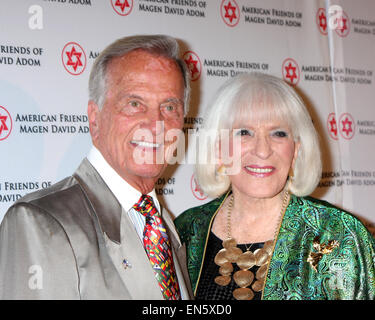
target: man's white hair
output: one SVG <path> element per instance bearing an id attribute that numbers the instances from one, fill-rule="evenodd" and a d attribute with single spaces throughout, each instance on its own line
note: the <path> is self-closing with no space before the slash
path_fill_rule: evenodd
<path id="1" fill-rule="evenodd" d="M 108 64 L 113 58 L 122 56 L 135 50 L 143 50 L 153 54 L 163 56 L 169 59 L 174 60 L 181 70 L 181 74 L 184 80 L 184 113 L 187 114 L 189 105 L 190 89 L 190 74 L 185 64 L 179 57 L 179 46 L 177 41 L 172 37 L 164 35 L 136 35 L 138 36 L 125 37 L 117 40 L 104 49 L 96 59 L 91 70 L 89 81 L 89 99 L 97 104 L 100 109 L 102 109 L 105 99 L 107 87 L 107 68 Z"/>

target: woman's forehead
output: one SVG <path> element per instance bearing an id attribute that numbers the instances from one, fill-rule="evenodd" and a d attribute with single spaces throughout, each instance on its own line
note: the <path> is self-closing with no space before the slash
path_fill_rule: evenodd
<path id="1" fill-rule="evenodd" d="M 244 126 L 245 125 L 257 126 L 262 125 L 285 126 L 289 126 L 288 116 L 283 108 L 279 108 L 274 105 L 263 105 L 261 106 L 257 105 L 239 107 L 233 118 L 232 127 Z"/>
<path id="2" fill-rule="evenodd" d="M 234 122 L 232 128 L 257 127 L 278 128 L 282 128 L 289 129 L 289 123 L 285 120 L 281 118 L 276 117 L 268 119 L 267 119 L 260 117 L 250 117 L 246 119 L 243 118 L 239 119 Z"/>

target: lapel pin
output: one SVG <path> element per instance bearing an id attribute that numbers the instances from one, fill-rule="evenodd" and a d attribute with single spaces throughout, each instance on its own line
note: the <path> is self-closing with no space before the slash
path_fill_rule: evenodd
<path id="1" fill-rule="evenodd" d="M 132 266 L 130 262 L 128 260 L 124 259 L 122 262 L 122 264 L 125 270 L 128 268 L 132 268 Z"/>

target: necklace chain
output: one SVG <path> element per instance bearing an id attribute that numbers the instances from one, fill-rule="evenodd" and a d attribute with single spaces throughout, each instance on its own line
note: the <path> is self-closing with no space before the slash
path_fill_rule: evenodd
<path id="1" fill-rule="evenodd" d="M 232 238 L 231 231 L 231 215 L 234 204 L 234 195 L 232 194 L 229 200 L 229 202 L 227 206 L 227 239 L 228 239 Z M 285 210 L 288 203 L 289 197 L 289 191 L 285 189 L 281 208 L 279 216 L 277 225 L 276 225 L 273 237 L 275 240 L 278 229 L 278 226 Z M 245 243 L 245 246 L 248 251 L 253 244 L 253 242 L 248 249 L 246 245 Z"/>
<path id="2" fill-rule="evenodd" d="M 273 240 L 266 241 L 263 247 L 251 252 L 250 250 L 254 242 L 248 248 L 245 243 L 246 251 L 244 252 L 238 247 L 236 242 L 231 233 L 231 217 L 234 201 L 234 196 L 232 194 L 227 207 L 227 239 L 223 241 L 223 247 L 216 255 L 214 261 L 220 267 L 219 272 L 222 275 L 215 277 L 215 283 L 221 286 L 225 286 L 229 284 L 231 280 L 231 274 L 233 271 L 233 267 L 232 263 L 236 263 L 240 270 L 233 274 L 233 278 L 235 282 L 239 287 L 233 291 L 233 296 L 239 300 L 251 300 L 254 296 L 253 290 L 258 292 L 262 290 L 264 285 L 268 269 L 268 264 L 271 258 L 274 243 L 278 230 L 277 226 L 276 228 Z M 285 190 L 278 223 L 279 226 L 289 201 L 289 194 L 288 190 Z M 254 266 L 260 266 L 255 275 L 249 270 Z M 251 289 L 247 287 L 251 285 Z M 255 278 L 255 282 L 253 283 L 254 278 Z"/>

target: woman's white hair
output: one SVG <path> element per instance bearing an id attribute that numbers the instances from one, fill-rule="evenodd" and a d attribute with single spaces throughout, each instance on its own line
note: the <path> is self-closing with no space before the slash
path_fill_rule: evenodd
<path id="1" fill-rule="evenodd" d="M 196 168 L 196 175 L 199 185 L 206 194 L 212 197 L 218 197 L 227 191 L 230 187 L 230 180 L 228 175 L 217 174 L 217 162 L 212 161 L 216 156 L 211 148 L 207 147 L 211 138 L 211 133 L 215 132 L 216 146 L 219 139 L 221 130 L 225 129 L 229 130 L 236 129 L 236 123 L 245 121 L 279 119 L 287 123 L 295 141 L 300 143 L 297 158 L 293 168 L 294 176 L 289 184 L 289 191 L 298 196 L 305 196 L 313 192 L 319 181 L 322 169 L 321 155 L 318 136 L 308 112 L 303 101 L 292 87 L 282 80 L 274 76 L 258 73 L 245 73 L 230 79 L 223 84 L 216 93 L 213 100 L 209 105 L 204 116 L 204 125 L 199 134 Z M 202 158 L 209 161 L 202 162 Z"/>
<path id="2" fill-rule="evenodd" d="M 175 61 L 179 67 L 184 81 L 184 112 L 186 116 L 188 111 L 190 92 L 190 74 L 184 62 L 179 57 L 179 46 L 177 41 L 172 37 L 164 35 L 136 35 L 138 36 L 125 37 L 117 40 L 105 48 L 96 59 L 91 70 L 89 80 L 89 99 L 97 104 L 100 109 L 102 109 L 104 103 L 107 87 L 107 68 L 108 64 L 113 58 L 122 56 L 134 50 L 143 50 L 153 54 L 160 55 Z"/>

